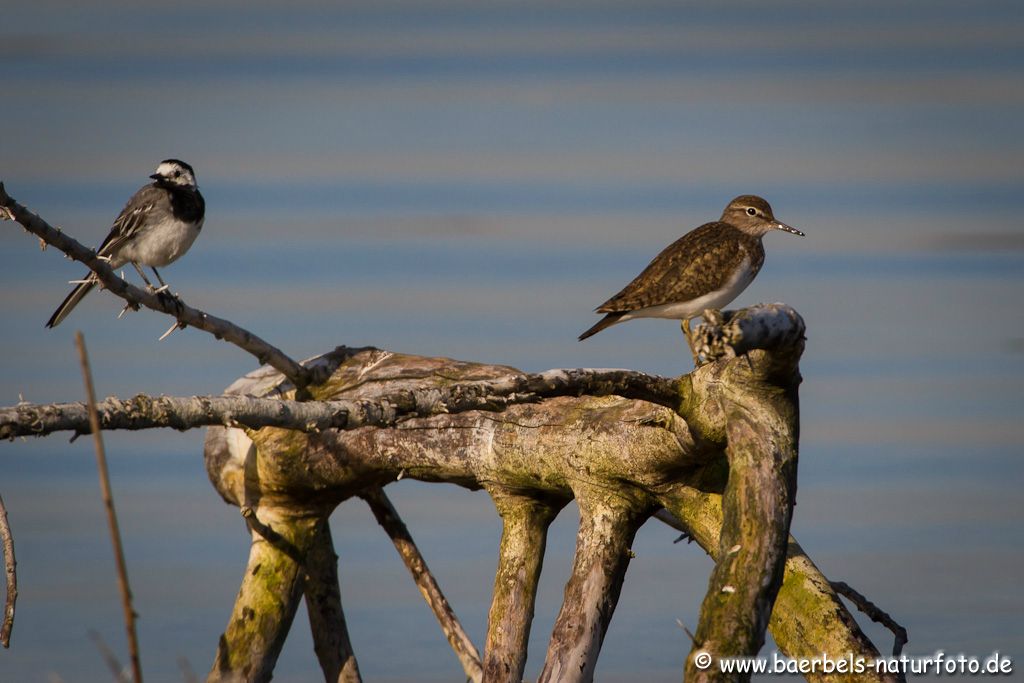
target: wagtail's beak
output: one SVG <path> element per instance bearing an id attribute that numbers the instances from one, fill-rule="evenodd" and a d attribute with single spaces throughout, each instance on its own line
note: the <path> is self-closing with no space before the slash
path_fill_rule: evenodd
<path id="1" fill-rule="evenodd" d="M 775 228 L 799 236 L 804 236 L 806 234 L 799 230 L 781 222 L 775 220 Z"/>
<path id="2" fill-rule="evenodd" d="M 164 179 L 162 175 L 156 173 L 149 176 L 151 179 L 158 180 Z"/>

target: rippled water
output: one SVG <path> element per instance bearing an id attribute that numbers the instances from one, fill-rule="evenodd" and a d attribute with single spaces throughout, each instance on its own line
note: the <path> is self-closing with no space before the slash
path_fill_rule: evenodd
<path id="1" fill-rule="evenodd" d="M 807 238 L 768 235 L 766 268 L 735 305 L 784 300 L 805 315 L 810 332 L 803 371 L 800 494 L 793 531 L 828 576 L 856 586 L 910 628 L 909 651 L 1021 655 L 1022 429 L 1024 406 L 1024 229 L 1020 208 L 1024 130 L 1024 13 L 1018 3 L 618 3 L 494 4 L 448 3 L 168 5 L 16 3 L 0 28 L 5 95 L 0 111 L 0 176 L 11 194 L 86 243 L 99 243 L 120 207 L 160 159 L 174 155 L 194 164 L 209 207 L 206 227 L 192 254 L 162 272 L 190 303 L 245 325 L 298 357 L 345 343 L 542 369 L 569 366 L 627 367 L 669 375 L 687 369 L 675 324 L 637 320 L 578 344 L 575 336 L 595 320 L 590 312 L 682 232 L 714 218 L 736 193 L 760 193 Z M 147 681 L 179 681 L 178 657 L 205 672 L 228 616 L 247 553 L 242 521 L 211 491 L 201 463 L 201 433 L 110 434 L 106 437 L 138 610 Z M 110 679 L 86 632 L 92 628 L 124 652 L 116 588 L 89 443 L 59 437 L 0 445 L 0 488 L 17 535 L 21 596 L 12 649 L 0 653 L 0 681 L 104 681 Z M 168 322 L 144 311 L 117 322 L 113 298 L 95 293 L 55 332 L 42 325 L 80 269 L 9 224 L 0 228 L 0 402 L 75 400 L 82 396 L 71 340 L 75 328 L 86 334 L 100 394 L 214 394 L 254 365 L 240 353 L 190 329 L 157 343 Z M 461 671 L 388 542 L 360 502 L 352 502 L 333 516 L 350 627 L 367 680 L 454 680 Z M 641 530 L 619 607 L 605 643 L 598 681 L 677 680 L 687 644 L 676 618 L 693 628 L 711 564 L 696 548 L 673 545 L 670 530 L 653 524 Z M 389 489 L 468 630 L 482 642 L 500 525 L 485 496 L 404 481 Z M 527 675 L 536 675 L 571 560 L 576 511 L 566 510 L 552 534 Z M 301 613 L 274 680 L 315 680 L 318 671 Z M 868 623 L 884 652 L 889 637 Z"/>

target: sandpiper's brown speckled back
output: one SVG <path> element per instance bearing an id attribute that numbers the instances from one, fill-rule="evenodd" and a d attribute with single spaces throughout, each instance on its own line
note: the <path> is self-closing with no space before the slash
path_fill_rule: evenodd
<path id="1" fill-rule="evenodd" d="M 636 317 L 654 317 L 684 319 L 699 314 L 703 306 L 717 307 L 730 302 L 754 279 L 764 263 L 763 234 L 778 229 L 801 235 L 800 231 L 777 221 L 768 202 L 754 195 L 740 195 L 727 205 L 719 221 L 707 223 L 688 233 L 663 250 L 637 277 L 618 293 L 596 309 L 597 313 L 606 313 L 605 317 L 579 337 L 581 341 L 616 323 Z"/>

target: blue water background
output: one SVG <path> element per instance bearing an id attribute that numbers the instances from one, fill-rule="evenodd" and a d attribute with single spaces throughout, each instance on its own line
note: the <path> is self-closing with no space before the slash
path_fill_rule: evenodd
<path id="1" fill-rule="evenodd" d="M 0 177 L 11 194 L 87 244 L 99 243 L 122 204 L 165 156 L 192 162 L 209 205 L 206 226 L 191 254 L 162 273 L 190 303 L 247 327 L 300 358 L 346 344 L 544 369 L 555 367 L 627 367 L 670 376 L 688 369 L 677 325 L 661 321 L 629 322 L 579 344 L 575 336 L 596 320 L 590 312 L 681 233 L 715 217 L 737 193 L 759 193 L 807 236 L 767 235 L 768 263 L 736 305 L 785 300 L 806 318 L 799 498 L 793 532 L 828 577 L 852 584 L 910 628 L 910 653 L 1024 654 L 1024 549 L 1024 6 L 1017 2 L 812 2 L 300 3 L 77 3 L 13 1 L 0 24 Z M 179 657 L 205 673 L 243 573 L 248 541 L 238 511 L 222 503 L 205 479 L 199 431 L 105 435 L 137 608 L 147 681 L 180 681 Z M 11 650 L 0 652 L 0 681 L 107 681 L 110 677 L 86 632 L 94 628 L 121 654 L 126 648 L 90 442 L 57 436 L 0 445 L 0 486 L 16 535 L 22 592 Z M 192 329 L 158 342 L 169 321 L 146 311 L 115 320 L 120 306 L 109 294 L 94 294 L 56 331 L 42 326 L 81 269 L 11 224 L 0 225 L 0 404 L 76 400 L 83 397 L 71 335 L 84 330 L 100 394 L 213 394 L 255 366 L 249 357 Z M 350 631 L 367 681 L 459 681 L 460 669 L 388 540 L 356 500 L 332 516 Z M 678 681 L 688 642 L 676 619 L 694 629 L 711 562 L 695 546 L 673 545 L 674 532 L 653 522 L 643 528 L 596 675 L 599 681 Z M 486 495 L 404 480 L 388 489 L 471 636 L 482 644 L 500 526 Z M 577 512 L 569 507 L 552 529 L 526 675 L 536 677 L 570 564 Z M 274 676 L 282 682 L 319 679 L 305 614 L 300 611 Z M 860 619 L 885 652 L 888 633 Z"/>

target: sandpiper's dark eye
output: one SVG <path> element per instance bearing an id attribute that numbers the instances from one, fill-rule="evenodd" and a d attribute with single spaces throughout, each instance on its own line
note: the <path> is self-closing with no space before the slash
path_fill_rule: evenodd
<path id="1" fill-rule="evenodd" d="M 758 213 L 757 212 L 755 208 L 750 207 L 746 209 L 746 213 L 750 216 L 754 216 Z"/>

